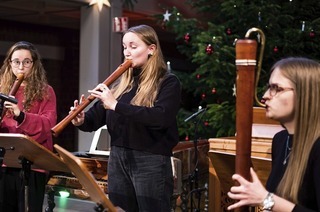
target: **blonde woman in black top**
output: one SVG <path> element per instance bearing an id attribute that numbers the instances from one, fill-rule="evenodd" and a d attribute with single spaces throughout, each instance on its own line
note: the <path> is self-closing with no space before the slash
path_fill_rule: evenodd
<path id="1" fill-rule="evenodd" d="M 173 193 L 173 178 L 171 162 L 172 149 L 178 143 L 178 133 L 176 121 L 176 116 L 180 106 L 180 83 L 176 76 L 168 72 L 160 47 L 158 38 L 153 28 L 145 25 L 140 25 L 128 29 L 123 35 L 123 52 L 125 59 L 132 59 L 132 68 L 125 72 L 118 83 L 110 89 L 105 84 L 100 84 L 93 90 L 88 91 L 94 96 L 100 100 L 85 113 L 81 113 L 71 122 L 83 131 L 94 131 L 106 124 L 111 137 L 111 150 L 108 165 L 108 195 L 113 204 L 127 211 L 170 211 L 170 199 Z M 77 99 L 73 106 L 79 105 Z"/>

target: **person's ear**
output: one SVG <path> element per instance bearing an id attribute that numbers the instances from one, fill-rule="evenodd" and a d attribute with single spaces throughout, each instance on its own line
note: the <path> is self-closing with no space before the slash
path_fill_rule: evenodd
<path id="1" fill-rule="evenodd" d="M 154 51 L 156 50 L 156 45 L 155 44 L 151 44 L 148 49 L 149 52 L 148 55 L 149 58 L 154 55 Z"/>

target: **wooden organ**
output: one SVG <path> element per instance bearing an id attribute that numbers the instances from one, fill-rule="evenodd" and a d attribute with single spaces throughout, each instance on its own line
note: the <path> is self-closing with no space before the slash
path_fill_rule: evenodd
<path id="1" fill-rule="evenodd" d="M 231 204 L 232 200 L 228 198 L 227 193 L 234 184 L 234 181 L 230 178 L 235 172 L 235 159 L 236 141 L 235 137 L 228 137 L 224 138 L 210 138 L 209 143 L 209 211 L 216 212 L 227 211 L 227 206 Z M 274 134 L 283 128 L 276 122 L 266 118 L 265 115 L 265 108 L 253 108 L 253 116 L 251 156 L 252 165 L 262 183 L 265 184 L 269 175 L 271 168 L 271 148 L 272 138 Z M 257 207 L 255 210 L 259 210 Z"/>
<path id="2" fill-rule="evenodd" d="M 52 192 L 56 195 L 58 195 L 58 192 L 62 190 L 68 192 L 71 197 L 79 199 L 90 199 L 90 197 L 78 180 L 74 175 L 70 173 L 60 172 L 51 172 L 51 176 L 48 182 L 46 187 L 47 193 Z M 107 157 L 92 157 L 90 158 L 80 157 L 81 161 L 85 164 L 89 172 L 90 171 L 97 181 L 98 185 L 107 193 Z"/>

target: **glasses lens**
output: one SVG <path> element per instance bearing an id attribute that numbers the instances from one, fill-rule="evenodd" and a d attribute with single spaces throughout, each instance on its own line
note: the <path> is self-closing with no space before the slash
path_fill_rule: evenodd
<path id="1" fill-rule="evenodd" d="M 267 86 L 266 86 L 269 91 L 270 96 L 275 96 L 276 95 L 278 86 L 274 84 L 269 85 L 271 84 L 267 84 Z"/>
<path id="2" fill-rule="evenodd" d="M 23 66 L 27 68 L 29 68 L 31 66 L 32 62 L 31 60 L 27 59 L 23 61 Z"/>
<path id="3" fill-rule="evenodd" d="M 26 59 L 21 62 L 18 60 L 12 60 L 11 63 L 13 67 L 19 67 L 21 63 L 22 63 L 22 64 L 25 68 L 29 68 L 32 64 L 34 62 L 29 59 Z"/>
<path id="4" fill-rule="evenodd" d="M 20 63 L 20 61 L 18 60 L 15 60 L 11 61 L 11 62 L 14 67 L 19 67 Z"/>

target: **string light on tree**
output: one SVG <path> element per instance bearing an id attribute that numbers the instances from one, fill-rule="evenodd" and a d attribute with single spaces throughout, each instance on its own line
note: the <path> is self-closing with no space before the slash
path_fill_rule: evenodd
<path id="1" fill-rule="evenodd" d="M 170 73 L 172 69 L 171 68 L 171 62 L 169 61 L 167 61 L 167 69 Z"/>
<path id="2" fill-rule="evenodd" d="M 261 22 L 262 21 L 261 12 L 260 10 L 258 13 L 258 21 Z"/>
<path id="3" fill-rule="evenodd" d="M 275 53 L 278 53 L 279 50 L 277 46 L 276 45 L 273 49 L 274 54 Z"/>
<path id="4" fill-rule="evenodd" d="M 176 15 L 176 21 L 179 21 L 180 19 L 180 15 L 179 11 Z"/>
<path id="5" fill-rule="evenodd" d="M 302 32 L 305 31 L 305 21 L 302 21 L 302 25 L 301 30 Z"/>

